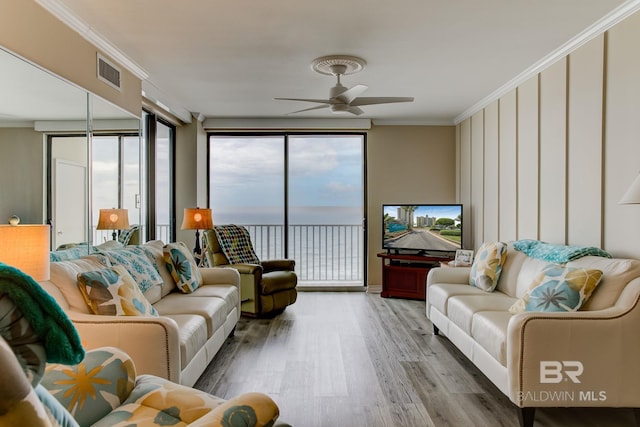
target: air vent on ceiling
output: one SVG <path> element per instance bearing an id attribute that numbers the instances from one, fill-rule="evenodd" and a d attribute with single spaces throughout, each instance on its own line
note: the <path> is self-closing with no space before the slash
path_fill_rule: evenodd
<path id="1" fill-rule="evenodd" d="M 116 66 L 102 55 L 98 53 L 97 59 L 98 79 L 104 82 L 110 86 L 118 90 L 121 90 L 121 72 L 120 68 Z"/>

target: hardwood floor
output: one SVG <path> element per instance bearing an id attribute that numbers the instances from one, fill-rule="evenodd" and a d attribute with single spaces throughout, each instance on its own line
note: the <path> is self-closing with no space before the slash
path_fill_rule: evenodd
<path id="1" fill-rule="evenodd" d="M 241 319 L 234 336 L 229 339 L 196 384 L 196 388 L 227 398 L 249 391 L 259 391 L 270 395 L 280 407 L 282 420 L 296 427 L 328 427 L 495 426 L 518 427 L 516 410 L 511 402 L 444 337 L 433 336 L 430 322 L 426 319 L 423 301 L 381 298 L 378 294 L 359 292 L 300 292 L 296 303 L 273 319 Z M 537 409 L 535 427 L 567 426 L 622 427 L 636 425 L 633 411 L 625 409 L 554 409 Z"/>

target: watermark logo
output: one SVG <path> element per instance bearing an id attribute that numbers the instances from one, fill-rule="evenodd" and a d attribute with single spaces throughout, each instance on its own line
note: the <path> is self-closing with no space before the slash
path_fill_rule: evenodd
<path id="1" fill-rule="evenodd" d="M 584 366 L 582 362 L 578 361 L 548 361 L 540 361 L 539 379 L 541 384 L 558 384 L 562 383 L 566 384 L 559 387 L 550 386 L 545 390 L 524 390 L 518 393 L 518 398 L 521 402 L 525 401 L 530 403 L 535 402 L 558 402 L 558 404 L 565 404 L 569 402 L 578 400 L 588 402 L 607 401 L 607 394 L 605 390 L 596 390 L 590 389 L 587 385 L 586 389 L 571 384 L 581 384 L 580 376 L 584 373 Z M 561 387 L 561 391 L 556 389 Z"/>
<path id="2" fill-rule="evenodd" d="M 569 380 L 577 384 L 581 383 L 579 377 L 584 371 L 584 365 L 579 361 L 540 361 L 540 383 L 547 384 L 555 384 Z"/>

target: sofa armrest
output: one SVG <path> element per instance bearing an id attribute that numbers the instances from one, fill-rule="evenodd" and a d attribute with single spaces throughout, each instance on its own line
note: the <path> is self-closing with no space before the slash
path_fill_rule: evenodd
<path id="1" fill-rule="evenodd" d="M 116 347 L 128 354 L 135 362 L 137 374 L 152 374 L 180 384 L 181 368 L 179 330 L 175 321 L 171 318 L 160 316 L 156 317 L 138 316 L 112 316 L 87 314 L 69 311 L 67 314 L 74 324 L 82 340 L 83 346 L 88 350 L 100 347 Z"/>
<path id="2" fill-rule="evenodd" d="M 468 284 L 471 267 L 437 267 L 429 270 L 426 282 L 428 286 L 435 283 Z"/>
<path id="3" fill-rule="evenodd" d="M 295 260 L 283 259 L 279 259 L 277 260 L 266 260 L 261 262 L 263 268 L 265 273 L 272 271 L 295 271 Z"/>
<path id="4" fill-rule="evenodd" d="M 202 276 L 204 285 L 233 285 L 239 288 L 240 278 L 239 274 L 236 269 L 227 267 L 210 267 L 206 268 L 198 268 Z"/>
<path id="5" fill-rule="evenodd" d="M 569 406 L 640 407 L 640 396 L 637 392 L 637 385 L 640 381 L 640 341 L 638 337 L 640 321 L 640 279 L 635 279 L 626 286 L 615 305 L 606 309 L 595 311 L 581 311 L 569 313 L 524 313 L 513 316 L 509 322 L 507 336 L 507 364 L 509 383 L 509 398 L 519 407 Z"/>

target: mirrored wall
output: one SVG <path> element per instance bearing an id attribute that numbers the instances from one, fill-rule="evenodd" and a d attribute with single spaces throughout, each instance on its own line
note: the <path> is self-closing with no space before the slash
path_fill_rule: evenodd
<path id="1" fill-rule="evenodd" d="M 51 223 L 52 249 L 64 244 L 85 242 L 98 243 L 111 237 L 111 230 L 96 230 L 99 208 L 128 208 L 129 224 L 142 224 L 141 200 L 142 176 L 140 172 L 141 157 L 140 119 L 0 48 L 0 177 L 3 183 L 0 187 L 0 223 L 5 223 L 12 214 L 19 216 L 23 224 Z"/>

